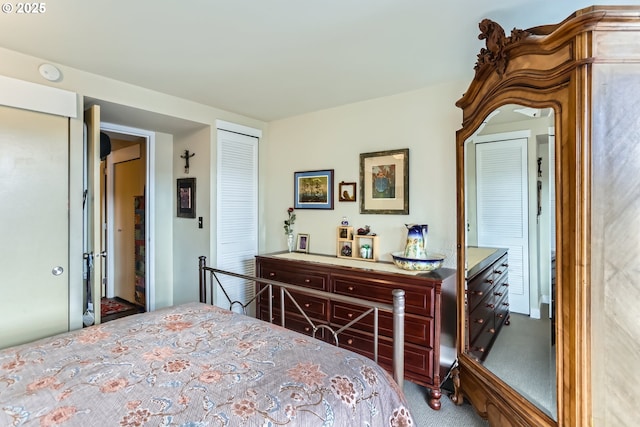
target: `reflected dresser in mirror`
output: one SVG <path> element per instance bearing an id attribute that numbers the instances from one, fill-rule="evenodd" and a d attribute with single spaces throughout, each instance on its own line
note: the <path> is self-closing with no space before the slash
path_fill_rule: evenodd
<path id="1" fill-rule="evenodd" d="M 640 319 L 635 314 L 640 298 L 637 283 L 640 248 L 640 29 L 640 6 L 596 6 L 579 10 L 560 23 L 507 32 L 497 23 L 487 19 L 481 21 L 479 38 L 487 41 L 477 57 L 474 79 L 456 105 L 463 110 L 463 124 L 456 137 L 458 201 L 457 365 L 454 371 L 454 402 L 469 401 L 491 426 L 585 426 L 634 425 L 637 417 L 640 376 L 635 368 L 640 348 Z M 478 273 L 478 262 L 493 266 Z M 504 259 L 504 271 L 492 263 Z"/>

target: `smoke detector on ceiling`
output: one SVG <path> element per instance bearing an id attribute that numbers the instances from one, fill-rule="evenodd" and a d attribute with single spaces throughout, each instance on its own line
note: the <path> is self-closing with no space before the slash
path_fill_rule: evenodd
<path id="1" fill-rule="evenodd" d="M 61 76 L 60 70 L 52 64 L 45 63 L 40 65 L 38 70 L 41 76 L 47 80 L 54 82 L 59 80 Z"/>

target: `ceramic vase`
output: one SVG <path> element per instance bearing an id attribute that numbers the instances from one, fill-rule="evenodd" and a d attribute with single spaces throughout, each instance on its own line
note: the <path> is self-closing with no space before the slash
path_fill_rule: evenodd
<path id="1" fill-rule="evenodd" d="M 291 252 L 294 250 L 295 246 L 295 241 L 293 232 L 291 232 L 287 233 L 287 239 L 288 251 Z"/>

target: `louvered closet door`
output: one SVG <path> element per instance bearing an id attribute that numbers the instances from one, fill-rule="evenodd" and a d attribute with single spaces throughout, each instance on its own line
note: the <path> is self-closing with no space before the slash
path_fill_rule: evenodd
<path id="1" fill-rule="evenodd" d="M 217 190 L 218 197 L 217 222 L 217 268 L 255 277 L 255 256 L 258 250 L 258 220 L 257 216 L 258 194 L 258 138 L 218 129 Z M 223 281 L 232 301 L 237 300 L 243 303 L 248 302 L 255 293 L 253 283 L 226 276 Z M 223 293 L 219 290 L 216 296 L 216 304 L 228 309 L 228 303 Z"/>
<path id="2" fill-rule="evenodd" d="M 476 151 L 477 204 L 478 226 L 478 246 L 508 248 L 509 266 L 509 309 L 513 312 L 529 314 L 528 225 L 527 155 L 527 138 L 477 144 Z"/>

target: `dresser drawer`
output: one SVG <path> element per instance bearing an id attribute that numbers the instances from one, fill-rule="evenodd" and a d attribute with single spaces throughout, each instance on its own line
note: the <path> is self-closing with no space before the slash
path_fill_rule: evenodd
<path id="1" fill-rule="evenodd" d="M 314 318 L 322 319 L 326 321 L 328 320 L 328 309 L 329 303 L 327 299 L 320 298 L 292 292 L 290 292 L 291 297 L 285 295 L 285 311 L 302 315 L 296 306 L 292 299 L 292 297 L 307 316 Z"/>
<path id="2" fill-rule="evenodd" d="M 489 296 L 471 312 L 469 314 L 469 337 L 470 341 L 475 340 L 482 331 L 489 325 L 494 326 L 494 310 L 492 306 L 496 305 L 493 303 L 494 299 Z"/>
<path id="3" fill-rule="evenodd" d="M 467 291 L 468 310 L 473 310 L 478 304 L 490 294 L 495 282 L 493 268 L 489 267 L 472 280 L 468 282 Z"/>
<path id="4" fill-rule="evenodd" d="M 285 321 L 285 328 L 299 332 L 308 336 L 313 337 L 313 327 L 302 317 L 297 316 L 287 311 Z M 274 310 L 273 311 L 272 323 L 281 326 L 281 319 L 282 319 L 280 310 Z M 259 314 L 259 318 L 265 321 L 269 321 L 268 310 L 261 308 Z M 326 330 L 325 328 L 321 328 L 316 331 L 315 338 L 322 340 L 324 340 Z M 318 323 L 313 319 L 312 319 L 317 327 Z"/>
<path id="5" fill-rule="evenodd" d="M 483 360 L 487 355 L 497 333 L 497 331 L 492 321 L 491 324 L 487 324 L 480 332 L 477 337 L 473 340 L 471 342 L 469 350 L 473 356 L 479 360 Z"/>
<path id="6" fill-rule="evenodd" d="M 423 287 L 411 286 L 405 286 L 404 288 L 402 283 L 379 283 L 372 281 L 361 281 L 354 277 L 333 274 L 332 277 L 335 293 L 382 303 L 393 304 L 393 297 L 392 293 L 394 289 L 403 289 L 405 292 L 405 312 L 422 316 L 433 317 L 434 311 L 435 291 L 433 287 L 425 284 Z"/>
<path id="7" fill-rule="evenodd" d="M 433 342 L 434 332 L 434 323 L 432 318 L 421 317 L 411 314 L 405 314 L 405 341 L 413 343 L 420 346 L 431 347 Z M 334 302 L 331 309 L 330 322 L 333 325 L 343 326 L 357 317 L 366 310 L 361 307 L 339 302 Z M 378 323 L 380 336 L 393 337 L 393 318 L 391 314 L 386 312 L 379 312 L 379 316 Z M 352 328 L 371 333 L 374 333 L 374 314 L 370 313 L 362 319 L 357 322 Z"/>
<path id="8" fill-rule="evenodd" d="M 326 299 L 289 291 L 290 296 L 285 293 L 284 298 L 284 306 L 286 311 L 302 315 L 291 298 L 294 299 L 307 316 L 321 319 L 326 322 L 328 319 L 328 311 L 329 301 Z M 274 310 L 281 308 L 281 299 L 280 286 L 272 286 L 272 306 Z M 268 311 L 268 289 L 258 297 L 258 305 Z M 258 289 L 262 289 L 268 285 L 261 284 Z"/>
<path id="9" fill-rule="evenodd" d="M 496 304 L 495 315 L 495 321 L 496 329 L 499 329 L 506 320 L 509 314 L 509 306 L 508 295 L 503 295 Z"/>
<path id="10" fill-rule="evenodd" d="M 498 281 L 503 279 L 503 277 L 506 277 L 508 273 L 508 255 L 506 254 L 500 258 L 497 262 L 493 264 L 493 269 L 495 280 Z"/>
<path id="11" fill-rule="evenodd" d="M 404 368 L 408 378 L 413 377 L 429 383 L 433 383 L 433 350 L 416 346 L 406 342 L 404 354 L 405 363 Z M 342 333 L 339 337 L 339 346 L 350 350 L 369 358 L 373 359 L 374 355 L 373 346 L 373 338 L 371 334 L 349 330 Z M 393 351 L 392 340 L 385 338 L 379 338 L 378 363 L 390 372 L 392 371 Z"/>
<path id="12" fill-rule="evenodd" d="M 264 262 L 260 264 L 259 277 L 268 279 L 311 288 L 325 291 L 329 291 L 329 275 L 321 272 L 312 270 L 304 271 L 286 268 L 278 264 Z"/>

